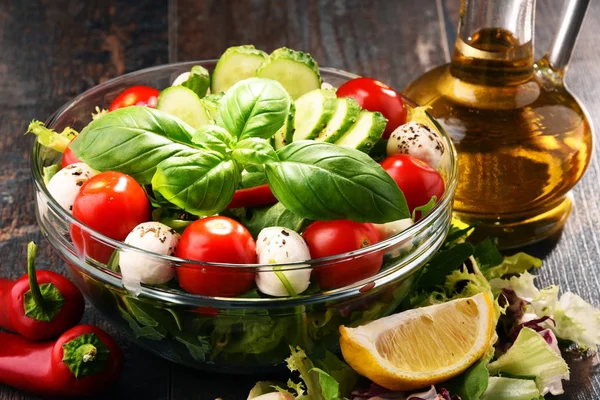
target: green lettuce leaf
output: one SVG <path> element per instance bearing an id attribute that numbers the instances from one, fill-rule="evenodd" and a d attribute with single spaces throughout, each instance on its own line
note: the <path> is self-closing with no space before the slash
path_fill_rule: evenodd
<path id="1" fill-rule="evenodd" d="M 538 258 L 529 255 L 521 252 L 510 256 L 504 257 L 500 264 L 496 264 L 496 266 L 489 268 L 481 268 L 483 275 L 489 280 L 496 278 L 500 278 L 506 275 L 517 274 L 521 274 L 532 268 L 540 268 L 543 262 Z"/>
<path id="2" fill-rule="evenodd" d="M 493 377 L 489 378 L 487 390 L 481 395 L 480 400 L 536 400 L 542 398 L 538 389 L 534 381 L 530 380 L 501 377 Z"/>
<path id="3" fill-rule="evenodd" d="M 552 329 L 558 338 L 569 340 L 576 342 L 581 349 L 593 352 L 597 352 L 597 346 L 600 345 L 600 311 L 589 304 L 577 295 L 571 292 L 565 292 L 558 301 L 558 286 L 551 286 L 541 291 L 534 298 L 530 305 L 526 307 L 526 312 L 533 312 L 538 316 L 549 316 L 555 321 L 555 325 L 551 324 L 547 324 L 548 328 Z"/>
<path id="4" fill-rule="evenodd" d="M 569 380 L 569 369 L 564 359 L 551 348 L 543 337 L 533 330 L 529 328 L 523 328 L 512 346 L 506 353 L 493 362 L 488 365 L 488 369 L 492 375 L 507 374 L 516 377 L 534 377 L 538 390 L 543 394 L 547 384 L 558 378 Z"/>

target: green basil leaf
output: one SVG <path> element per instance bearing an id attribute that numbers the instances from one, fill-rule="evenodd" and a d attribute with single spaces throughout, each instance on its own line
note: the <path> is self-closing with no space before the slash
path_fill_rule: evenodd
<path id="1" fill-rule="evenodd" d="M 192 142 L 199 147 L 205 150 L 212 150 L 226 155 L 230 150 L 230 146 L 234 139 L 228 131 L 221 127 L 214 125 L 207 125 L 198 129 L 192 136 Z"/>
<path id="2" fill-rule="evenodd" d="M 270 79 L 250 78 L 241 81 L 232 86 L 226 93 L 219 105 L 218 123 L 241 140 L 250 137 L 257 137 L 267 139 L 274 135 L 285 123 L 289 110 L 291 99 L 288 93 L 279 82 Z"/>
<path id="3" fill-rule="evenodd" d="M 360 222 L 383 223 L 411 217 L 404 196 L 392 178 L 374 161 L 367 155 L 357 150 L 322 142 L 306 141 L 296 141 L 277 151 L 281 161 L 264 165 L 269 185 L 275 196 L 287 209 L 304 218 L 318 220 L 349 219 Z"/>
<path id="4" fill-rule="evenodd" d="M 240 188 L 248 188 L 257 186 L 262 185 L 267 183 L 266 175 L 265 174 L 263 165 L 253 165 L 245 168 L 242 172 L 240 183 Z"/>
<path id="5" fill-rule="evenodd" d="M 282 203 L 279 202 L 271 206 L 256 209 L 250 208 L 246 209 L 246 213 L 240 219 L 243 224 L 255 238 L 256 238 L 262 229 L 275 226 L 280 227 L 285 227 L 293 230 L 299 232 L 308 225 L 311 221 L 301 217 L 286 209 Z"/>
<path id="6" fill-rule="evenodd" d="M 278 161 L 279 159 L 276 152 L 267 140 L 259 138 L 249 138 L 240 141 L 236 145 L 232 155 L 235 160 L 243 166 L 260 165 Z"/>
<path id="7" fill-rule="evenodd" d="M 117 171 L 130 175 L 141 184 L 146 184 L 150 182 L 158 164 L 167 158 L 188 156 L 200 151 L 190 146 L 193 129 L 175 117 L 163 112 L 146 107 L 131 106 L 113 111 L 101 118 L 93 121 L 85 128 L 69 146 L 78 158 L 93 168 L 102 171 L 112 170 Z"/>
<path id="8" fill-rule="evenodd" d="M 159 193 L 168 201 L 188 212 L 195 215 L 202 216 L 212 215 L 221 211 L 229 204 L 237 187 L 240 175 L 240 169 L 235 161 L 225 158 L 221 154 L 214 152 L 204 152 L 185 157 L 172 157 L 159 164 L 152 180 L 152 189 Z"/>

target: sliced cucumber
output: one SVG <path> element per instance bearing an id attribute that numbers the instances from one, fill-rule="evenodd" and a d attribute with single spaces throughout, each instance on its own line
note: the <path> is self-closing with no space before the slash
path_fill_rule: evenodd
<path id="1" fill-rule="evenodd" d="M 319 134 L 314 140 L 334 143 L 348 131 L 356 121 L 361 110 L 360 106 L 354 98 L 349 97 L 345 98 L 337 98 L 335 110 L 331 119 L 327 125 Z"/>
<path id="2" fill-rule="evenodd" d="M 258 68 L 256 72 L 257 76 L 276 80 L 280 82 L 294 100 L 311 91 L 320 88 L 322 82 L 317 63 L 309 54 L 293 50 L 283 47 L 274 51 L 269 56 Z"/>
<path id="3" fill-rule="evenodd" d="M 314 139 L 325 127 L 333 115 L 336 103 L 336 98 L 334 93 L 329 90 L 316 89 L 301 96 L 296 102 L 296 113 L 294 119 L 294 126 L 293 141 L 309 139 Z"/>
<path id="4" fill-rule="evenodd" d="M 387 119 L 380 113 L 363 110 L 359 114 L 356 121 L 344 135 L 334 143 L 336 144 L 345 147 L 353 148 L 368 153 L 379 140 L 384 132 L 387 123 Z"/>
<path id="5" fill-rule="evenodd" d="M 296 112 L 296 108 L 294 102 L 290 102 L 290 106 L 285 124 L 279 131 L 277 131 L 273 137 L 273 144 L 275 149 L 279 149 L 293 141 L 294 125 L 294 117 Z"/>
<path id="6" fill-rule="evenodd" d="M 223 54 L 218 61 L 213 72 L 211 86 L 211 93 L 224 92 L 239 81 L 256 76 L 256 70 L 268 56 L 265 52 L 257 49 L 252 45 L 246 45 L 242 46 L 229 47 Z"/>
<path id="7" fill-rule="evenodd" d="M 186 87 L 190 89 L 196 93 L 200 99 L 206 96 L 208 88 L 210 87 L 210 75 L 208 70 L 201 66 L 197 65 L 192 67 L 190 71 L 182 74 L 177 77 L 171 86 L 176 86 L 181 85 Z"/>
<path id="8" fill-rule="evenodd" d="M 179 118 L 195 129 L 208 124 L 211 122 L 208 112 L 204 104 L 198 96 L 191 90 L 183 86 L 172 86 L 160 92 L 158 99 L 156 108 L 166 112 Z"/>

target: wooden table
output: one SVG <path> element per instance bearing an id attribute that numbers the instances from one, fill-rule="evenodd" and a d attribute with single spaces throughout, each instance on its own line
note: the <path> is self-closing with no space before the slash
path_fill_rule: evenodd
<path id="1" fill-rule="evenodd" d="M 449 61 L 460 4 L 460 0 L 325 0 L 321 1 L 213 0 L 130 1 L 120 0 L 34 0 L 22 1 L 0 0 L 0 201 L 0 275 L 14 279 L 25 272 L 25 244 L 34 239 L 40 246 L 39 267 L 63 270 L 63 266 L 40 233 L 34 215 L 33 192 L 29 168 L 29 155 L 34 138 L 22 135 L 31 119 L 45 119 L 62 104 L 83 91 L 105 80 L 123 73 L 154 65 L 177 61 L 218 57 L 228 46 L 251 43 L 266 51 L 285 46 L 310 52 L 321 64 L 375 77 L 400 89 L 420 74 L 436 65 Z M 574 291 L 598 307 L 600 303 L 600 206 L 597 193 L 600 180 L 600 163 L 597 156 L 574 191 L 575 209 L 558 243 L 543 243 L 528 249 L 544 258 L 544 267 L 540 272 L 542 284 L 559 283 L 563 289 Z M 114 330 L 92 309 L 87 309 L 85 322 L 99 325 L 115 336 L 125 351 L 127 365 L 118 384 L 99 398 L 160 400 L 165 399 L 244 399 L 253 382 L 262 377 L 237 377 L 213 375 L 178 366 L 158 358 L 131 344 Z M 571 89 L 585 104 L 596 127 L 600 127 L 600 43 L 595 34 L 600 21 L 600 2 L 594 0 L 584 24 L 567 79 Z M 594 372 L 594 359 L 571 361 L 572 377 L 561 399 L 600 399 L 600 375 Z M 553 36 L 564 0 L 538 1 L 536 36 L 538 54 L 543 54 Z M 34 399 L 7 387 L 0 386 L 0 399 Z"/>

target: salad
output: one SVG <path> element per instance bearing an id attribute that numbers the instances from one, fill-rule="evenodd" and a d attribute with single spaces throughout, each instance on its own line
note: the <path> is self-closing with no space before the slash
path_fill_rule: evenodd
<path id="1" fill-rule="evenodd" d="M 575 352 L 584 357 L 596 354 L 600 343 L 600 312 L 574 293 L 566 292 L 559 296 L 559 286 L 552 286 L 539 290 L 535 284 L 535 276 L 527 270 L 541 267 L 541 261 L 524 253 L 503 257 L 496 248 L 494 241 L 488 239 L 475 246 L 465 241 L 473 229 L 455 221 L 443 247 L 426 266 L 413 289 L 396 314 L 373 321 L 356 328 L 341 327 L 343 360 L 331 353 L 318 357 L 309 357 L 300 347 L 290 347 L 291 354 L 286 360 L 288 368 L 297 374 L 286 382 L 259 381 L 250 391 L 248 399 L 272 400 L 283 399 L 336 400 L 342 398 L 357 400 L 536 400 L 564 393 L 562 382 L 569 379 L 569 368 L 563 357 L 564 352 Z M 486 298 L 493 301 L 480 308 L 483 312 L 478 316 L 454 312 L 453 308 L 459 304 L 474 303 Z M 487 329 L 464 329 L 470 321 L 481 321 L 482 326 L 493 326 L 492 335 L 488 335 Z M 470 345 L 455 355 L 457 338 Z M 476 357 L 468 358 L 468 350 L 476 347 L 481 349 Z M 418 335 L 411 341 L 402 341 L 412 329 Z M 370 338 L 375 338 L 376 349 L 363 346 Z M 386 337 L 394 337 L 393 348 L 385 348 Z M 474 341 L 471 348 L 469 340 L 479 336 L 487 337 L 483 342 Z M 360 337 L 352 338 L 352 331 L 360 333 Z"/>
<path id="2" fill-rule="evenodd" d="M 60 163 L 44 169 L 48 191 L 61 206 L 84 225 L 108 237 L 144 251 L 124 250 L 116 252 L 73 224 L 69 235 L 79 253 L 120 271 L 125 287 L 138 292 L 141 285 L 170 285 L 198 295 L 224 297 L 244 296 L 254 291 L 261 297 L 292 297 L 312 291 L 344 287 L 379 273 L 384 263 L 382 252 L 321 268 L 280 269 L 277 265 L 286 265 L 339 255 L 371 246 L 410 227 L 432 209 L 445 192 L 445 181 L 438 170 L 447 151 L 438 133 L 425 123 L 424 111 L 417 109 L 407 123 L 407 108 L 399 94 L 382 83 L 369 78 L 354 78 L 336 89 L 322 81 L 317 64 L 308 54 L 281 47 L 268 55 L 252 46 L 230 47 L 219 59 L 212 74 L 200 65 L 177 77 L 171 86 L 160 90 L 144 86 L 133 86 L 120 93 L 105 110 L 96 109 L 92 121 L 79 132 L 69 127 L 59 134 L 34 121 L 29 127 L 43 145 L 64 152 Z M 226 268 L 188 264 L 176 268 L 147 252 L 194 261 L 235 265 L 241 268 Z M 258 272 L 249 267 L 256 264 L 275 266 Z"/>

